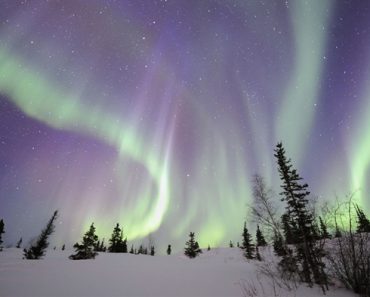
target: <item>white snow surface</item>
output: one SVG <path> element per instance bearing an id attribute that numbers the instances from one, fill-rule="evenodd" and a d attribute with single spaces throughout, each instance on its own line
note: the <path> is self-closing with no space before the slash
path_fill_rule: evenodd
<path id="1" fill-rule="evenodd" d="M 277 287 L 274 293 L 271 280 L 260 273 L 258 266 L 260 262 L 252 260 L 245 260 L 239 248 L 216 248 L 205 252 L 195 259 L 189 259 L 181 254 L 152 256 L 144 255 L 100 253 L 95 260 L 82 260 L 74 261 L 67 258 L 73 251 L 59 251 L 49 250 L 43 260 L 22 260 L 22 249 L 10 248 L 0 252 L 0 297 L 24 297 L 29 296 L 46 297 L 61 296 L 59 297 L 102 296 L 195 296 L 238 296 L 243 297 L 266 296 L 279 296 L 283 297 L 296 296 L 308 297 L 313 296 L 323 296 L 319 287 L 309 288 L 303 284 L 293 291 Z M 357 296 L 344 288 L 331 287 L 326 296 L 345 297 L 343 296 Z M 253 286 L 257 292 L 252 293 Z"/>

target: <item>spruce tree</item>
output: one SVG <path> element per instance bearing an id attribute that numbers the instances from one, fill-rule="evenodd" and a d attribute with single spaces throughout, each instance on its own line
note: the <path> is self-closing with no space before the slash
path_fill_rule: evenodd
<path id="1" fill-rule="evenodd" d="M 210 245 L 208 245 L 207 250 L 208 251 L 212 250 L 211 249 Z"/>
<path id="2" fill-rule="evenodd" d="M 246 226 L 246 222 L 245 221 L 242 236 L 243 236 L 242 241 L 242 245 L 241 247 L 244 251 L 244 256 L 248 259 L 253 259 L 253 251 L 254 247 L 252 243 L 251 235 L 250 235 Z"/>
<path id="3" fill-rule="evenodd" d="M 137 253 L 138 254 L 143 254 L 144 253 L 144 249 L 142 245 L 140 245 L 138 250 Z"/>
<path id="4" fill-rule="evenodd" d="M 357 217 L 357 233 L 363 233 L 361 232 L 369 233 L 370 231 L 370 222 L 361 208 L 356 204 L 355 206 Z"/>
<path id="5" fill-rule="evenodd" d="M 150 251 L 150 255 L 153 256 L 155 255 L 155 247 L 153 246 L 151 246 Z"/>
<path id="6" fill-rule="evenodd" d="M 235 247 L 234 246 L 232 241 L 230 239 L 229 246 L 231 248 Z"/>
<path id="7" fill-rule="evenodd" d="M 3 234 L 5 233 L 4 227 L 5 228 L 4 222 L 2 218 L 0 221 L 0 251 L 4 250 L 3 249 L 2 242 L 3 244 L 2 235 Z"/>
<path id="8" fill-rule="evenodd" d="M 246 224 L 246 222 L 244 222 L 244 224 L 242 236 L 242 243 L 240 247 L 240 248 L 245 250 L 245 249 L 248 244 L 248 240 L 250 240 L 250 236 L 247 229 Z"/>
<path id="9" fill-rule="evenodd" d="M 123 230 L 120 228 L 118 222 L 113 230 L 113 231 L 111 239 L 109 240 L 110 244 L 108 251 L 114 253 L 127 253 L 127 239 L 123 240 Z"/>
<path id="10" fill-rule="evenodd" d="M 184 254 L 190 258 L 195 258 L 201 251 L 199 247 L 199 245 L 197 241 L 195 241 L 195 236 L 194 232 L 190 232 L 189 237 L 190 237 L 189 241 L 186 242 L 186 245 Z"/>
<path id="11" fill-rule="evenodd" d="M 167 249 L 166 253 L 167 251 L 167 255 L 171 255 L 172 250 L 171 245 L 168 245 Z"/>
<path id="12" fill-rule="evenodd" d="M 95 234 L 95 230 L 94 223 L 92 223 L 89 229 L 85 234 L 83 237 L 82 242 L 81 244 L 77 243 L 73 246 L 75 249 L 76 253 L 70 256 L 68 257 L 73 260 L 94 259 L 97 254 L 98 256 L 98 254 L 95 250 L 96 244 L 98 240 L 98 236 Z"/>
<path id="13" fill-rule="evenodd" d="M 22 238 L 22 236 L 17 243 L 16 246 L 16 248 L 21 248 L 22 242 L 23 241 Z"/>
<path id="14" fill-rule="evenodd" d="M 134 248 L 132 244 L 129 254 L 130 252 L 130 254 L 134 254 Z"/>
<path id="15" fill-rule="evenodd" d="M 307 184 L 300 181 L 302 180 L 297 171 L 291 164 L 291 160 L 286 158 L 284 149 L 282 143 L 278 143 L 276 147 L 274 156 L 277 160 L 279 173 L 282 183 L 281 187 L 283 191 L 280 194 L 287 205 L 286 210 L 292 224 L 296 229 L 294 233 L 296 245 L 296 252 L 295 259 L 301 269 L 298 273 L 304 281 L 311 285 L 315 282 L 327 287 L 327 276 L 324 271 L 324 264 L 322 260 L 323 250 L 315 242 L 313 229 L 314 221 L 313 215 L 309 210 L 307 197 L 310 193 Z"/>
<path id="16" fill-rule="evenodd" d="M 259 246 L 266 246 L 267 244 L 267 243 L 264 237 L 262 232 L 259 227 L 259 225 L 257 225 L 256 236 L 256 244 L 257 248 Z"/>
<path id="17" fill-rule="evenodd" d="M 64 243 L 61 249 L 63 252 L 65 249 L 65 245 Z"/>
<path id="18" fill-rule="evenodd" d="M 26 249 L 26 248 L 22 251 L 24 251 L 24 257 L 27 259 L 39 259 L 43 257 L 47 248 L 49 245 L 48 239 L 50 235 L 54 232 L 55 226 L 54 224 L 56 219 L 58 215 L 58 211 L 55 211 L 52 216 L 50 220 L 48 222 L 44 230 L 43 229 L 35 244 L 30 246 L 30 248 Z"/>

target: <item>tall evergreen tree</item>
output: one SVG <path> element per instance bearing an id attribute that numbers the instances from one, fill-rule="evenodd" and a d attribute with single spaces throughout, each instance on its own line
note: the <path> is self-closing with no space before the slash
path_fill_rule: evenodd
<path id="1" fill-rule="evenodd" d="M 251 236 L 246 226 L 246 222 L 245 221 L 242 236 L 242 245 L 241 247 L 244 251 L 244 256 L 249 259 L 251 259 L 253 258 L 253 254 L 254 246 L 253 247 Z"/>
<path id="2" fill-rule="evenodd" d="M 283 191 L 280 194 L 282 198 L 287 204 L 286 208 L 287 214 L 294 225 L 297 228 L 295 233 L 296 239 L 296 262 L 300 264 L 301 270 L 297 273 L 301 275 L 303 280 L 311 285 L 315 282 L 327 287 L 327 277 L 324 271 L 324 264 L 322 260 L 323 250 L 315 242 L 313 229 L 314 221 L 313 214 L 309 211 L 307 196 L 310 194 L 307 183 L 301 183 L 302 179 L 291 164 L 291 160 L 286 158 L 284 149 L 282 143 L 278 143 L 276 147 L 274 156 L 277 160 L 279 173 L 282 183 L 281 187 Z"/>
<path id="3" fill-rule="evenodd" d="M 63 252 L 65 249 L 65 245 L 64 243 L 61 249 Z"/>
<path id="4" fill-rule="evenodd" d="M 49 245 L 48 239 L 50 235 L 54 232 L 55 226 L 54 224 L 56 219 L 58 215 L 58 211 L 56 210 L 48 222 L 44 230 L 43 229 L 35 244 L 30 247 L 31 248 L 26 249 L 26 248 L 22 251 L 24 251 L 24 257 L 27 259 L 39 259 L 45 255 L 46 250 Z"/>
<path id="5" fill-rule="evenodd" d="M 134 254 L 134 248 L 132 244 L 130 251 L 129 252 L 130 254 Z"/>
<path id="6" fill-rule="evenodd" d="M 107 251 L 114 253 L 127 253 L 127 239 L 124 239 L 123 241 L 123 230 L 119 227 L 119 223 L 117 223 L 114 229 L 110 240 L 109 239 L 110 245 Z"/>
<path id="7" fill-rule="evenodd" d="M 0 251 L 4 250 L 3 249 L 2 244 L 3 242 L 2 238 L 2 234 L 6 233 L 5 232 L 5 225 L 3 219 L 1 219 L 0 222 Z"/>
<path id="8" fill-rule="evenodd" d="M 230 240 L 229 245 L 230 248 L 233 248 L 234 246 L 233 242 Z"/>
<path id="9" fill-rule="evenodd" d="M 370 222 L 361 208 L 356 204 L 355 206 L 357 217 L 357 233 L 361 233 L 363 232 L 367 233 L 370 232 Z"/>
<path id="10" fill-rule="evenodd" d="M 77 243 L 73 246 L 75 249 L 76 253 L 70 256 L 69 258 L 73 260 L 94 259 L 97 254 L 98 256 L 98 254 L 95 250 L 96 244 L 98 240 L 98 236 L 95 233 L 96 228 L 94 227 L 94 223 L 92 223 L 89 229 L 85 234 L 83 237 L 82 242 L 81 244 Z"/>
<path id="11" fill-rule="evenodd" d="M 266 246 L 267 244 L 267 243 L 261 230 L 260 231 L 259 225 L 257 225 L 256 236 L 256 244 L 257 248 L 259 246 Z"/>
<path id="12" fill-rule="evenodd" d="M 186 245 L 184 254 L 190 258 L 195 258 L 201 251 L 199 247 L 199 245 L 197 241 L 195 241 L 195 236 L 194 232 L 190 232 L 189 237 L 189 241 L 186 242 Z"/>
<path id="13" fill-rule="evenodd" d="M 166 253 L 167 251 L 167 255 L 171 255 L 172 250 L 171 245 L 168 245 L 167 249 Z"/>

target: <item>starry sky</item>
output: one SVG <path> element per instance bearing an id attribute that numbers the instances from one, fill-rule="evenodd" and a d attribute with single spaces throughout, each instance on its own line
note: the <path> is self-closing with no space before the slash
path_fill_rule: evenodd
<path id="1" fill-rule="evenodd" d="M 5 241 L 14 244 L 22 235 L 25 240 L 37 235 L 55 208 L 60 212 L 55 239 L 56 243 L 75 242 L 91 223 L 95 222 L 98 235 L 107 238 L 116 222 L 120 222 L 129 240 L 143 240 L 149 236 L 159 245 L 173 244 L 174 249 L 181 249 L 189 231 L 195 231 L 201 246 L 226 244 L 230 240 L 238 241 L 247 212 L 246 204 L 251 201 L 252 174 L 259 173 L 278 194 L 279 180 L 272 149 L 281 139 L 294 165 L 320 201 L 331 200 L 357 190 L 355 199 L 369 215 L 370 211 L 370 53 L 370 1 L 288 0 L 186 0 L 1 0 L 0 5 L 0 216 L 6 223 Z"/>

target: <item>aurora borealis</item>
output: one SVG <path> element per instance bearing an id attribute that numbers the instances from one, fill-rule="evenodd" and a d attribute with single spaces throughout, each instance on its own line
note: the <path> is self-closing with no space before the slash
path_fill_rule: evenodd
<path id="1" fill-rule="evenodd" d="M 60 214 L 56 238 L 59 243 L 75 241 L 93 220 L 99 235 L 107 238 L 116 222 L 120 222 L 129 240 L 141 240 L 150 234 L 159 246 L 173 243 L 175 249 L 181 249 L 189 231 L 195 231 L 201 245 L 220 245 L 239 238 L 241 226 L 246 217 L 246 204 L 251 200 L 251 176 L 260 173 L 278 194 L 280 186 L 272 148 L 281 139 L 293 163 L 319 200 L 330 200 L 356 190 L 356 200 L 370 213 L 370 27 L 369 1 L 299 0 L 295 1 L 139 0 L 36 0 L 32 1 L 0 0 L 0 217 L 6 221 L 8 242 L 36 235 L 55 208 Z"/>

